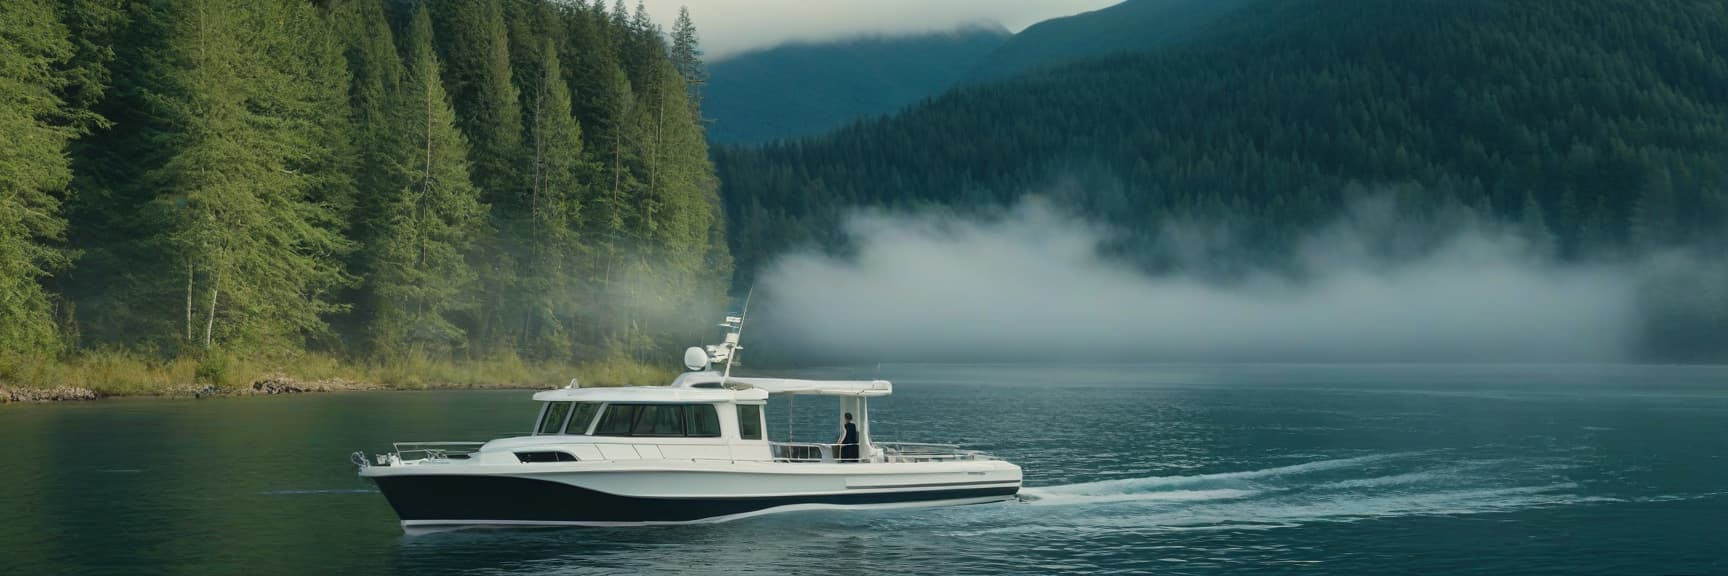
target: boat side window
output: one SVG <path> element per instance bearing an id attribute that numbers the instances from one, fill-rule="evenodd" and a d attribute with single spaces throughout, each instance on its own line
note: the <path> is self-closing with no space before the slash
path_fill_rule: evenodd
<path id="1" fill-rule="evenodd" d="M 631 436 L 631 428 L 641 406 L 625 404 L 609 404 L 603 413 L 594 434 L 601 436 Z"/>
<path id="2" fill-rule="evenodd" d="M 585 435 L 600 407 L 600 403 L 590 402 L 580 402 L 575 405 L 574 411 L 563 433 L 572 435 Z"/>
<path id="3" fill-rule="evenodd" d="M 640 408 L 640 412 L 632 429 L 631 436 L 684 436 L 684 410 L 682 405 L 645 405 Z"/>
<path id="4" fill-rule="evenodd" d="M 720 437 L 720 430 L 716 408 L 711 404 L 607 404 L 593 433 L 597 436 L 657 437 Z M 580 405 L 576 417 L 582 417 Z M 573 418 L 572 430 L 576 430 Z"/>
<path id="5" fill-rule="evenodd" d="M 563 430 L 565 421 L 572 407 L 573 402 L 554 402 L 549 404 L 538 427 L 537 435 L 557 434 Z"/>
<path id="6" fill-rule="evenodd" d="M 763 439 L 761 413 L 762 405 L 753 405 L 739 404 L 737 410 L 741 438 L 747 440 L 758 440 Z"/>
<path id="7" fill-rule="evenodd" d="M 686 420 L 685 425 L 685 435 L 691 437 L 719 437 L 721 433 L 716 409 L 714 405 L 706 404 L 685 405 Z"/>

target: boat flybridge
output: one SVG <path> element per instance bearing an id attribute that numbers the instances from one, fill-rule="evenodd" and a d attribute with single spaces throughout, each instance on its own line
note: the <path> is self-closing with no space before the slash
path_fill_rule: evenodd
<path id="1" fill-rule="evenodd" d="M 869 399 L 892 394 L 890 381 L 825 381 L 730 376 L 743 319 L 732 315 L 722 344 L 686 350 L 686 371 L 667 386 L 582 388 L 573 380 L 568 387 L 536 393 L 537 415 L 530 435 L 479 442 L 415 442 L 394 444 L 394 450 L 368 460 L 361 451 L 352 455 L 362 477 L 373 479 L 407 528 L 485 525 L 631 525 L 717 522 L 782 511 L 836 508 L 926 507 L 996 502 L 1013 498 L 1022 485 L 1019 466 L 953 445 L 877 442 L 870 439 Z M 855 420 L 857 446 L 771 441 L 765 413 L 768 398 L 777 395 L 834 397 Z"/>

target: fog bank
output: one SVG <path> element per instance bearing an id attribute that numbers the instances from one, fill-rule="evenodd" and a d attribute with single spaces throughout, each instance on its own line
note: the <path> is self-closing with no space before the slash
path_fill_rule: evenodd
<path id="1" fill-rule="evenodd" d="M 670 0 L 646 0 L 645 4 L 655 21 L 668 28 L 683 5 L 688 7 L 710 61 L 722 59 L 744 52 L 795 42 L 818 42 L 868 35 L 895 35 L 946 31 L 972 24 L 999 23 L 1014 33 L 1042 20 L 1103 8 L 1117 3 L 1121 0 Z"/>
<path id="2" fill-rule="evenodd" d="M 1067 360 L 1402 362 L 1612 362 L 1629 358 L 1639 326 L 1639 282 L 1675 262 L 1558 265 L 1505 228 L 1464 221 L 1428 242 L 1419 252 L 1388 259 L 1382 247 L 1399 242 L 1397 226 L 1377 224 L 1360 210 L 1295 242 L 1290 265 L 1276 270 L 1251 267 L 1224 280 L 1188 272 L 1151 275 L 1103 255 L 1099 248 L 1121 232 L 1065 215 L 1039 202 L 1028 202 L 999 216 L 968 218 L 860 212 L 846 224 L 857 251 L 846 258 L 806 250 L 782 256 L 758 276 L 750 330 L 765 352 L 774 356 L 871 361 L 1034 361 Z M 1204 247 L 1228 244 L 1229 232 L 1202 227 L 1165 225 L 1159 249 L 1206 259 L 1225 257 Z"/>

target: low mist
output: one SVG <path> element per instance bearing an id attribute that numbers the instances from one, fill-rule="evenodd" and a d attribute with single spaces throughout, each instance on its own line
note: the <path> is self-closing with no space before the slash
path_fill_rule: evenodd
<path id="1" fill-rule="evenodd" d="M 687 7 L 696 24 L 709 60 L 718 61 L 743 53 L 794 42 L 822 42 L 862 36 L 914 34 L 945 31 L 964 26 L 995 22 L 1014 32 L 1039 21 L 1107 7 L 1120 0 L 778 0 L 722 0 L 692 3 L 685 0 L 648 0 L 646 6 L 657 22 L 670 25 L 681 7 Z"/>
<path id="2" fill-rule="evenodd" d="M 811 250 L 784 254 L 758 276 L 751 328 L 762 352 L 777 358 L 861 361 L 1042 361 L 1087 360 L 1315 362 L 1613 362 L 1631 358 L 1640 322 L 1640 286 L 1655 276 L 1689 268 L 1681 257 L 1649 258 L 1633 262 L 1562 265 L 1508 229 L 1465 217 L 1428 236 L 1419 250 L 1389 258 L 1386 246 L 1406 243 L 1381 206 L 1359 207 L 1290 245 L 1289 260 L 1276 268 L 1250 266 L 1225 276 L 1195 272 L 1207 260 L 1226 258 L 1233 234 L 1223 228 L 1167 223 L 1160 225 L 1156 249 L 1193 262 L 1156 275 L 1106 255 L 1105 247 L 1123 233 L 1064 214 L 1040 201 L 1028 201 L 999 215 L 966 217 L 870 212 L 853 215 L 846 225 L 855 251 L 842 257 Z"/>

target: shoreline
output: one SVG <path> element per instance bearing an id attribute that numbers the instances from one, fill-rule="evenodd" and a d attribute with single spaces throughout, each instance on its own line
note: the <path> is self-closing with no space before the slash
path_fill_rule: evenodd
<path id="1" fill-rule="evenodd" d="M 510 383 L 495 385 L 478 385 L 454 383 L 443 383 L 414 387 L 391 386 L 377 383 L 337 379 L 303 381 L 285 374 L 270 374 L 256 380 L 247 386 L 230 388 L 193 384 L 171 387 L 144 394 L 107 394 L 85 387 L 65 385 L 45 387 L 25 387 L 0 383 L 0 404 L 38 404 L 93 401 L 118 398 L 191 399 L 380 391 L 472 390 L 548 390 L 556 387 Z"/>
<path id="2" fill-rule="evenodd" d="M 389 364 L 366 364 L 345 362 L 328 357 L 310 356 L 273 362 L 230 359 L 186 359 L 152 360 L 132 355 L 100 353 L 57 360 L 7 362 L 0 357 L 0 404 L 72 402 L 128 397 L 176 399 L 341 392 L 415 390 L 546 390 L 567 385 L 574 377 L 588 387 L 665 384 L 677 372 L 639 361 L 615 357 L 580 363 L 531 363 L 513 359 L 465 362 L 408 361 Z"/>

